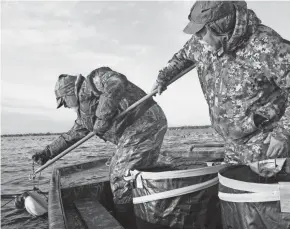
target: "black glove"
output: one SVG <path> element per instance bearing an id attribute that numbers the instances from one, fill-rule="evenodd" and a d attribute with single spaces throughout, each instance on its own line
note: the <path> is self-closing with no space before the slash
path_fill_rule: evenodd
<path id="1" fill-rule="evenodd" d="M 48 147 L 47 147 L 43 150 L 33 150 L 30 152 L 34 153 L 32 157 L 32 160 L 38 164 L 40 165 L 44 165 L 50 158 L 50 154 L 51 155 Z"/>

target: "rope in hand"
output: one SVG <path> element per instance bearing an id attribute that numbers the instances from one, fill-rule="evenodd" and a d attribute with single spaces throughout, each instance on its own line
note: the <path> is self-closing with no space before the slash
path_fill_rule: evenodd
<path id="1" fill-rule="evenodd" d="M 30 191 L 35 191 L 40 194 L 44 196 L 46 199 L 47 201 L 48 199 L 48 198 L 46 194 L 39 189 L 40 183 L 40 179 L 37 180 L 37 185 L 35 185 L 37 186 L 33 185 L 33 189 Z M 32 163 L 32 175 L 31 173 L 29 179 L 34 181 L 36 177 L 35 170 L 35 164 L 33 160 Z M 41 173 L 40 171 L 38 178 L 40 178 L 41 177 Z"/>
<path id="2" fill-rule="evenodd" d="M 33 160 L 32 163 L 32 172 L 29 176 L 29 180 L 35 181 L 36 176 L 35 171 L 35 165 Z M 40 179 L 38 179 L 37 183 L 37 187 L 34 186 L 36 185 L 33 185 L 33 190 L 39 190 L 39 183 Z M 41 174 L 41 172 L 39 175 L 40 178 Z"/>
<path id="3" fill-rule="evenodd" d="M 34 161 L 32 161 L 32 172 L 29 176 L 29 180 L 35 180 L 36 174 L 35 175 L 35 170 Z"/>

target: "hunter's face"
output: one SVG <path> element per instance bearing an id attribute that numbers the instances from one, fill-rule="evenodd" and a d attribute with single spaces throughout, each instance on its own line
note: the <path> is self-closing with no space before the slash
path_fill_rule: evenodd
<path id="1" fill-rule="evenodd" d="M 78 104 L 77 97 L 74 95 L 67 95 L 63 97 L 63 103 L 64 107 L 68 108 L 72 108 L 73 109 L 78 108 Z"/>
<path id="2" fill-rule="evenodd" d="M 221 48 L 222 44 L 222 42 L 221 37 L 216 34 L 213 30 L 206 26 L 205 27 L 196 33 L 195 35 L 201 39 L 202 41 L 206 43 L 212 47 L 213 51 L 219 50 Z"/>

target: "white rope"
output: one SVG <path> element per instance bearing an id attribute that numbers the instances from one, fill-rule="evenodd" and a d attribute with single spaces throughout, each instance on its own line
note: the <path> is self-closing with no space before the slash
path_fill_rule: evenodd
<path id="1" fill-rule="evenodd" d="M 216 177 L 212 179 L 205 182 L 196 184 L 189 186 L 168 191 L 161 192 L 148 195 L 144 196 L 138 197 L 133 198 L 133 202 L 134 204 L 138 204 L 152 201 L 169 198 L 183 195 L 195 192 L 208 188 L 217 184 L 218 184 L 218 177 Z"/>
<path id="2" fill-rule="evenodd" d="M 253 192 L 261 192 L 259 193 L 266 192 L 266 191 L 269 192 L 279 191 L 279 186 L 276 184 L 264 184 L 245 182 L 228 178 L 225 177 L 220 174 L 218 174 L 220 184 L 226 187 L 242 191 Z"/>
<path id="3" fill-rule="evenodd" d="M 218 175 L 219 179 L 219 183 L 224 186 L 236 190 L 245 191 L 251 193 L 229 193 L 219 192 L 218 196 L 221 200 L 229 202 L 264 202 L 281 201 L 285 199 L 280 191 L 282 190 L 287 193 L 290 193 L 290 187 L 287 186 L 289 182 L 284 182 L 273 184 L 264 184 L 247 182 L 231 179 L 223 176 L 219 173 Z M 280 159 L 277 163 L 278 164 L 284 163 L 286 159 Z M 263 163 L 272 162 L 271 160 L 264 160 L 257 163 Z M 253 162 L 250 166 L 254 166 Z M 276 160 L 274 164 L 276 165 Z M 287 184 L 285 187 L 285 183 Z M 283 187 L 283 189 L 280 188 Z"/>
<path id="4" fill-rule="evenodd" d="M 135 180 L 137 176 L 141 176 L 142 180 L 153 180 L 170 179 L 181 178 L 192 177 L 201 176 L 205 175 L 218 173 L 221 169 L 227 166 L 226 164 L 220 164 L 222 165 L 213 166 L 209 166 L 196 169 L 180 170 L 169 171 L 161 172 L 141 172 L 137 170 L 130 171 L 130 176 L 124 177 L 125 181 Z"/>
<path id="5" fill-rule="evenodd" d="M 219 194 L 218 195 L 221 200 L 229 202 L 263 202 L 280 201 L 280 193 L 279 191 L 275 191 L 273 192 L 269 192 L 251 193 L 243 193 L 239 194 L 227 193 L 219 192 Z"/>

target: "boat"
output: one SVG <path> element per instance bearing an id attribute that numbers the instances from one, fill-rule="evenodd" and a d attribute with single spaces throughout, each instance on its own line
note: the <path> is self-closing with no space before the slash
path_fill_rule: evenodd
<path id="1" fill-rule="evenodd" d="M 114 207 L 112 195 L 109 182 L 108 171 L 108 167 L 106 164 L 107 159 L 101 159 L 74 165 L 54 169 L 52 175 L 49 192 L 48 214 L 49 218 L 49 228 L 54 229 L 81 229 L 85 228 L 114 229 L 121 229 L 123 228 L 114 217 Z"/>
<path id="2" fill-rule="evenodd" d="M 85 228 L 110 229 L 121 229 L 123 228 L 119 222 L 114 217 L 115 213 L 112 193 L 110 188 L 109 177 L 109 168 L 106 164 L 108 158 L 104 158 L 88 162 L 53 169 L 50 184 L 48 202 L 48 207 L 49 229 L 81 229 Z M 216 155 L 212 153 L 214 159 L 221 158 L 222 155 L 220 153 Z"/>

